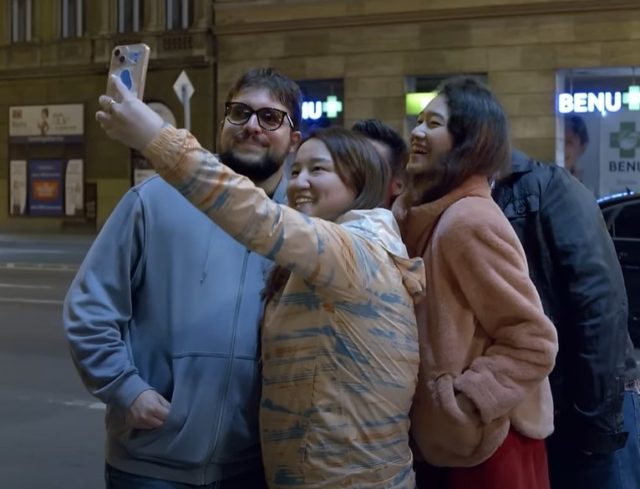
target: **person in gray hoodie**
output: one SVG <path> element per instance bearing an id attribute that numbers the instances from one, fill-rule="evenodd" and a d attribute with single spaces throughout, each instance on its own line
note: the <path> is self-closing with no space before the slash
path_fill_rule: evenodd
<path id="1" fill-rule="evenodd" d="M 260 293 L 271 263 L 233 239 L 160 178 L 155 176 L 126 192 L 97 237 L 66 295 L 63 318 L 74 364 L 88 390 L 107 405 L 106 418 L 107 439 L 105 476 L 107 489 L 153 488 L 157 489 L 265 487 L 259 443 L 258 418 L 261 379 L 259 365 L 259 321 L 262 311 Z M 220 131 L 220 159 L 237 172 L 249 177 L 278 203 L 286 198 L 282 174 L 285 162 L 300 141 L 301 94 L 296 82 L 271 69 L 259 67 L 243 74 L 229 92 Z"/>

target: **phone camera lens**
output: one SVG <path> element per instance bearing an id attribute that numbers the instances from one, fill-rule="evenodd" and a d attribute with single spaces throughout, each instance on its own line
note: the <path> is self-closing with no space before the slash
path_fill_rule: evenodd
<path id="1" fill-rule="evenodd" d="M 120 56 L 119 59 L 120 62 L 123 63 L 125 62 L 125 56 Z"/>
<path id="2" fill-rule="evenodd" d="M 116 57 L 120 56 L 120 49 L 116 49 L 114 52 L 114 56 L 116 56 Z"/>

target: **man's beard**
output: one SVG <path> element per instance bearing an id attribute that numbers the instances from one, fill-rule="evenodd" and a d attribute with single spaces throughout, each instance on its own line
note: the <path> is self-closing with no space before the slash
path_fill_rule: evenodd
<path id="1" fill-rule="evenodd" d="M 245 176 L 257 183 L 265 181 L 279 170 L 284 161 L 278 161 L 269 155 L 266 155 L 259 160 L 252 162 L 248 162 L 235 156 L 232 151 L 226 151 L 219 154 L 221 161 L 227 166 L 237 173 Z"/>

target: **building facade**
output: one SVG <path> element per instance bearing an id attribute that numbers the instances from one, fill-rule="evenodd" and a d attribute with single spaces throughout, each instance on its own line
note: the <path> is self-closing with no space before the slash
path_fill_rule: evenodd
<path id="1" fill-rule="evenodd" d="M 195 90 L 191 100 L 191 129 L 205 145 L 213 145 L 213 129 L 215 71 L 213 42 L 211 33 L 212 3 L 208 0 L 106 0 L 99 2 L 84 0 L 5 0 L 0 7 L 0 132 L 0 230 L 39 232 L 99 229 L 127 188 L 146 174 L 144 160 L 124 147 L 110 141 L 102 132 L 94 118 L 98 96 L 105 91 L 108 68 L 114 46 L 141 42 L 151 46 L 151 55 L 144 100 L 150 102 L 166 119 L 184 125 L 183 106 L 174 92 L 174 83 L 182 71 L 186 72 Z"/>
<path id="2" fill-rule="evenodd" d="M 329 79 L 342 95 L 339 106 L 344 125 L 348 126 L 358 119 L 372 117 L 386 121 L 408 136 L 421 102 L 415 103 L 414 95 L 427 95 L 443 78 L 456 74 L 481 75 L 498 95 L 509 115 L 514 145 L 533 156 L 546 161 L 564 162 L 564 114 L 575 113 L 586 120 L 591 140 L 582 158 L 584 182 L 597 196 L 627 187 L 640 189 L 640 142 L 640 80 L 636 86 L 636 67 L 640 67 L 640 4 L 634 0 L 384 0 L 219 0 L 214 3 L 218 66 L 218 101 L 240 70 L 258 64 L 270 64 L 298 80 L 316 84 Z M 332 94 L 314 93 L 309 110 Z M 612 101 L 608 108 L 620 109 L 605 116 L 607 97 Z"/>
<path id="3" fill-rule="evenodd" d="M 581 151 L 577 176 L 598 196 L 626 189 L 640 190 L 640 80 L 640 57 L 640 6 L 636 0 L 308 0 L 110 0 L 89 4 L 88 0 L 6 0 L 0 8 L 0 199 L 0 229 L 56 231 L 85 225 L 98 230 L 126 189 L 148 173 L 143 159 L 107 139 L 94 121 L 98 95 L 103 92 L 112 49 L 115 45 L 142 42 L 151 46 L 151 60 L 144 99 L 181 127 L 184 123 L 182 106 L 172 87 L 180 72 L 186 71 L 196 90 L 191 101 L 191 129 L 206 147 L 213 148 L 226 93 L 237 76 L 247 67 L 272 65 L 298 81 L 305 92 L 304 131 L 328 124 L 351 125 L 356 119 L 374 117 L 386 121 L 408 137 L 418 111 L 441 80 L 453 74 L 473 74 L 484 78 L 498 95 L 509 116 L 514 145 L 538 159 L 565 163 L 566 116 L 582 118 L 590 141 Z"/>

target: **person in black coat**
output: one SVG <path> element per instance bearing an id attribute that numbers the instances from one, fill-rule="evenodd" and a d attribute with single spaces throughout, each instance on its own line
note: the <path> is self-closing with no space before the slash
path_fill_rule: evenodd
<path id="1" fill-rule="evenodd" d="M 539 292 L 545 312 L 557 327 L 559 341 L 559 351 L 554 369 L 550 376 L 555 409 L 555 432 L 547 440 L 550 476 L 552 489 L 628 489 L 640 487 L 640 451 L 637 421 L 640 417 L 640 371 L 633 357 L 633 348 L 627 328 L 628 305 L 624 281 L 616 253 L 599 208 L 592 194 L 563 168 L 534 161 L 521 152 L 513 151 L 511 173 L 494 183 L 493 196 L 515 229 L 526 253 L 530 275 Z"/>

